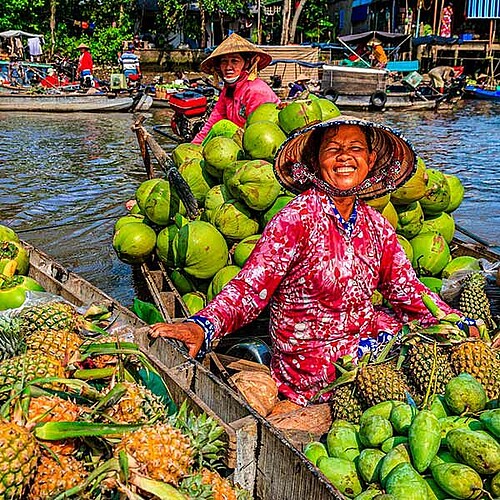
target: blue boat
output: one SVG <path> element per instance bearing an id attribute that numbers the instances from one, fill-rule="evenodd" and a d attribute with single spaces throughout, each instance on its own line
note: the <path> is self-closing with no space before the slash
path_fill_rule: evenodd
<path id="1" fill-rule="evenodd" d="M 490 90 L 481 88 L 474 85 L 467 85 L 465 88 L 465 97 L 478 99 L 485 100 L 489 100 L 500 101 L 500 90 L 497 86 L 497 90 Z"/>

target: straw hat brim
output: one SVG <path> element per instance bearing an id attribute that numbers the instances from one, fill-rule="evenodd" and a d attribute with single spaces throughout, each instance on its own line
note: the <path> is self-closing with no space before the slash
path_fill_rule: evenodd
<path id="1" fill-rule="evenodd" d="M 233 53 L 249 53 L 260 57 L 256 68 L 260 71 L 268 66 L 272 60 L 271 56 L 250 42 L 238 35 L 234 33 L 227 38 L 201 63 L 200 67 L 202 71 L 208 74 L 212 74 L 214 70 L 214 65 L 217 59 L 221 56 Z"/>
<path id="2" fill-rule="evenodd" d="M 380 40 L 374 39 L 367 42 L 367 46 L 370 46 L 381 45 L 383 44 L 379 41 Z"/>
<path id="3" fill-rule="evenodd" d="M 87 45 L 83 43 L 81 43 L 78 47 L 77 45 L 77 49 L 88 49 L 91 48 Z"/>
<path id="4" fill-rule="evenodd" d="M 308 76 L 304 74 L 299 74 L 297 78 L 293 81 L 296 83 L 301 81 L 305 81 L 306 82 L 311 80 L 312 79 Z"/>
<path id="5" fill-rule="evenodd" d="M 342 191 L 332 188 L 337 196 L 349 196 L 354 195 L 363 199 L 368 200 L 380 197 L 393 191 L 403 184 L 412 176 L 416 169 L 416 154 L 411 144 L 398 132 L 384 125 L 348 116 L 340 116 L 327 121 L 307 126 L 297 131 L 284 142 L 276 154 L 274 161 L 274 169 L 276 177 L 283 187 L 297 194 L 309 189 L 313 184 L 294 172 L 295 165 L 300 164 L 316 177 L 313 167 L 306 163 L 305 155 L 311 135 L 319 131 L 342 125 L 356 125 L 360 127 L 370 129 L 371 145 L 372 150 L 377 154 L 375 162 L 366 179 L 358 186 L 348 191 Z"/>

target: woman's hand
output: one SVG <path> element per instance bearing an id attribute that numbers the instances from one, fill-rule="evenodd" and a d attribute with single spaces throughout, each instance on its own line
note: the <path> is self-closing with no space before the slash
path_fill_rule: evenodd
<path id="1" fill-rule="evenodd" d="M 155 338 L 160 337 L 164 337 L 179 340 L 185 344 L 188 349 L 190 356 L 195 357 L 201 349 L 205 339 L 204 331 L 200 326 L 192 322 L 185 322 L 183 323 L 158 323 L 151 326 L 151 337 Z"/>

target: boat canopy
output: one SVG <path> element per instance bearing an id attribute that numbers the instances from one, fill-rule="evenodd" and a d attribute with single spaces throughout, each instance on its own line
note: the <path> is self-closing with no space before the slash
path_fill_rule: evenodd
<path id="1" fill-rule="evenodd" d="M 9 31 L 0 32 L 0 37 L 7 38 L 17 38 L 23 36 L 25 36 L 29 38 L 43 38 L 43 35 L 31 33 L 20 30 L 7 30 Z"/>
<path id="2" fill-rule="evenodd" d="M 370 31 L 356 34 L 341 36 L 337 39 L 344 44 L 351 44 L 366 43 L 374 39 L 377 39 L 384 43 L 389 44 L 394 43 L 399 46 L 407 40 L 411 38 L 411 35 L 409 35 L 398 33 L 394 33 L 379 31 Z"/>

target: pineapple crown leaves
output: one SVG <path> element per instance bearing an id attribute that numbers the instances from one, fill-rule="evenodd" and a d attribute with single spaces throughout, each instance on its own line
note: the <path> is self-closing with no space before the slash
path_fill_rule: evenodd
<path id="1" fill-rule="evenodd" d="M 197 473 L 186 477 L 182 480 L 179 487 L 179 491 L 185 494 L 189 499 L 204 500 L 214 500 L 214 495 L 212 485 L 203 483 L 203 478 L 201 473 Z"/>

